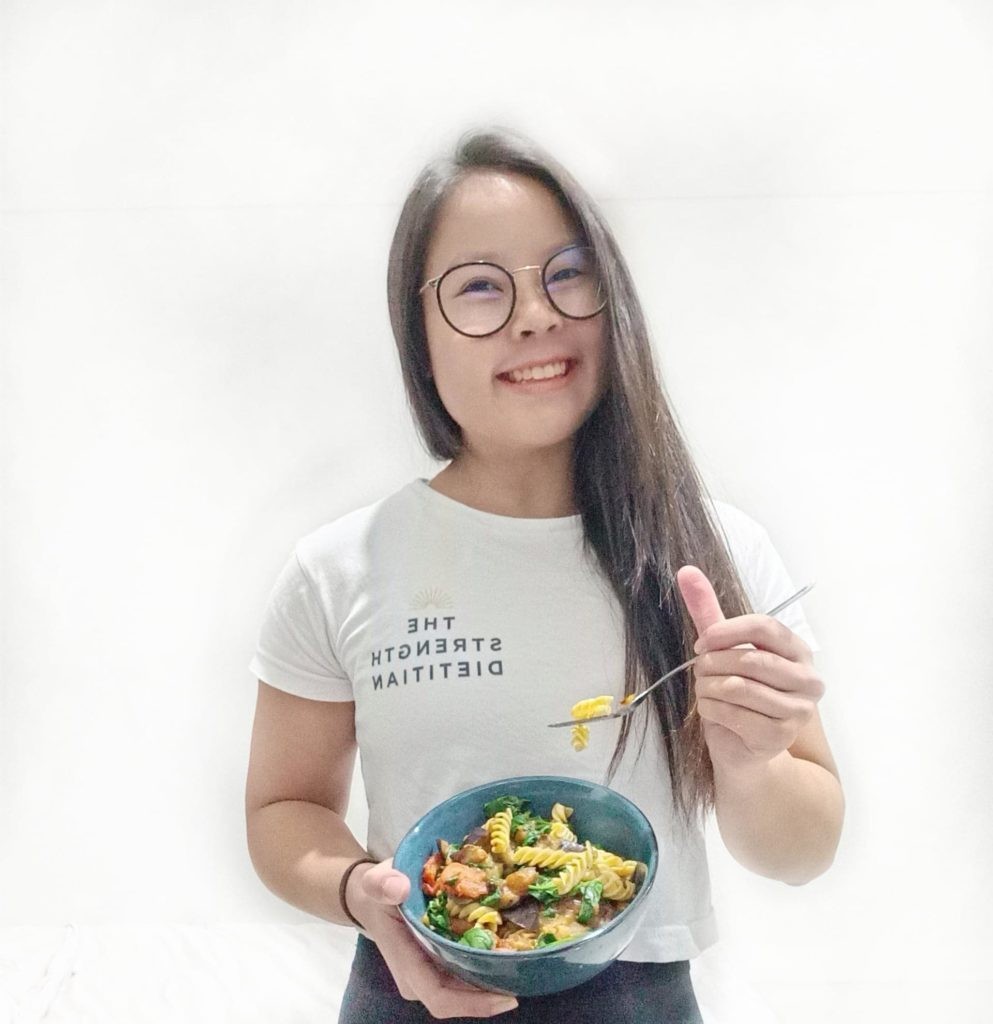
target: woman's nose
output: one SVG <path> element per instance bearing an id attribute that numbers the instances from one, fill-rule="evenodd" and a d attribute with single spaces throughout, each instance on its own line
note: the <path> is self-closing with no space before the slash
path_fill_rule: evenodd
<path id="1" fill-rule="evenodd" d="M 520 276 L 516 283 L 516 301 L 511 323 L 512 334 L 522 337 L 554 329 L 561 325 L 563 317 L 551 304 L 541 282 L 540 273 L 531 272 Z"/>

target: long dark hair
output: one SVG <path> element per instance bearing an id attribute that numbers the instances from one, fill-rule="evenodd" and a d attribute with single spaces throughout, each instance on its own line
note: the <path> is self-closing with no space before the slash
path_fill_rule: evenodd
<path id="1" fill-rule="evenodd" d="M 523 174 L 547 187 L 596 252 L 607 292 L 607 386 L 599 404 L 577 433 L 573 459 L 575 498 L 582 520 L 585 541 L 621 605 L 625 626 L 625 693 L 635 693 L 693 654 L 695 631 L 678 592 L 674 574 L 683 564 L 697 565 L 711 580 L 726 616 L 750 612 L 745 591 L 722 539 L 703 485 L 678 428 L 658 376 L 643 314 L 628 269 L 609 228 L 594 202 L 565 169 L 525 137 L 505 128 L 471 130 L 460 138 L 453 154 L 431 162 L 418 176 L 402 208 L 390 252 L 388 276 L 389 310 L 409 402 L 426 449 L 439 460 L 455 459 L 462 447 L 462 433 L 443 405 L 432 379 L 420 292 L 428 247 L 440 205 L 464 176 L 484 169 Z M 689 673 L 652 693 L 653 715 L 663 738 L 675 810 L 689 818 L 713 805 L 713 772 L 698 716 L 691 711 L 692 679 Z M 608 773 L 614 776 L 630 738 L 631 719 L 624 720 Z"/>

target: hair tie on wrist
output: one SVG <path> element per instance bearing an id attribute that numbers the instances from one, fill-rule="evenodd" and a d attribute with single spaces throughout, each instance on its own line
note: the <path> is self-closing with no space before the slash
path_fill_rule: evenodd
<path id="1" fill-rule="evenodd" d="M 352 923 L 359 929 L 364 930 L 364 926 L 354 916 L 349 909 L 346 900 L 346 889 L 349 877 L 354 869 L 358 866 L 365 863 L 377 864 L 378 862 L 372 858 L 367 857 L 354 860 L 345 870 L 341 878 L 338 893 L 340 904 L 345 914 Z"/>

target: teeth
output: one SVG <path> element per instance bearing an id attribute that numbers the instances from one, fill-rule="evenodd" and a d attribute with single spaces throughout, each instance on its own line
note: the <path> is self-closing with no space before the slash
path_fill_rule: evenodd
<path id="1" fill-rule="evenodd" d="M 520 382 L 534 379 L 536 380 L 547 379 L 564 375 L 567 369 L 567 362 L 558 362 L 558 363 L 512 371 L 508 375 L 513 382 Z"/>

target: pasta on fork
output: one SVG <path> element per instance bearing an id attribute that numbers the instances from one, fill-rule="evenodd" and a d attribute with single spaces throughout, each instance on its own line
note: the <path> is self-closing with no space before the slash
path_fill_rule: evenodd
<path id="1" fill-rule="evenodd" d="M 571 716 L 578 721 L 571 729 L 571 739 L 572 745 L 577 752 L 583 750 L 588 745 L 589 727 L 581 723 L 583 720 L 611 714 L 613 709 L 613 697 L 609 695 L 602 695 L 579 701 L 571 708 Z M 621 700 L 621 705 L 625 705 L 631 702 L 635 695 L 630 693 Z"/>

